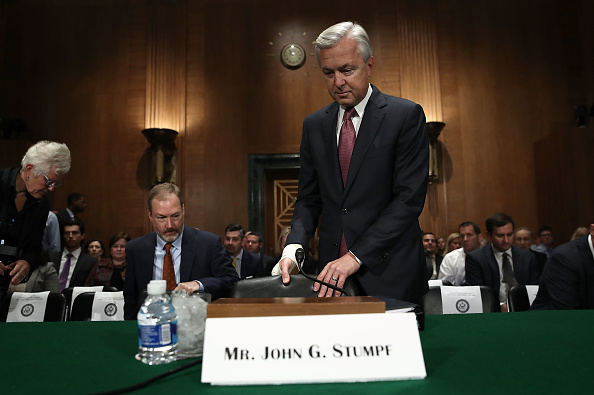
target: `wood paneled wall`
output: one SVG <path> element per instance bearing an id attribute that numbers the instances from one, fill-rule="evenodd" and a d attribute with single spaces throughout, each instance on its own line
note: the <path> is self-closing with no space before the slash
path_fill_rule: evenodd
<path id="1" fill-rule="evenodd" d="M 486 217 L 497 211 L 509 212 L 520 226 L 555 222 L 539 213 L 533 145 L 537 139 L 574 127 L 572 109 L 577 103 L 594 104 L 592 25 L 593 5 L 589 0 L 503 1 L 474 0 L 413 2 L 402 0 L 345 1 L 326 13 L 315 0 L 289 2 L 266 0 L 86 0 L 0 1 L 0 117 L 25 119 L 30 129 L 25 142 L 0 141 L 0 165 L 17 164 L 28 142 L 45 139 L 67 142 L 73 153 L 73 167 L 64 187 L 55 192 L 54 207 L 63 209 L 68 192 L 83 192 L 89 205 L 84 218 L 88 236 L 104 239 L 122 229 L 136 237 L 149 231 L 145 198 L 151 182 L 148 143 L 140 132 L 147 127 L 169 127 L 181 132 L 175 141 L 179 150 L 178 179 L 186 197 L 186 224 L 221 234 L 232 221 L 248 226 L 247 154 L 298 152 L 303 117 L 331 102 L 316 61 L 312 42 L 322 29 L 343 19 L 359 21 L 370 34 L 377 64 L 371 81 L 384 92 L 420 102 L 425 108 L 429 119 L 447 123 L 440 138 L 442 180 L 430 186 L 421 226 L 441 234 L 451 233 L 462 220 L 474 220 L 482 225 Z M 279 60 L 280 48 L 291 41 L 305 46 L 309 58 L 299 70 L 284 69 Z M 551 211 L 550 217 L 564 214 Z"/>

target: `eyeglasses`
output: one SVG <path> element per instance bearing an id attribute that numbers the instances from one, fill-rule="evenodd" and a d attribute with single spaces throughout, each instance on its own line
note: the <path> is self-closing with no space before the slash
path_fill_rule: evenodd
<path id="1" fill-rule="evenodd" d="M 41 172 L 45 179 L 45 187 L 48 189 L 52 187 L 56 188 L 61 186 L 62 184 L 63 186 L 62 182 L 57 181 L 50 179 L 42 170 Z"/>

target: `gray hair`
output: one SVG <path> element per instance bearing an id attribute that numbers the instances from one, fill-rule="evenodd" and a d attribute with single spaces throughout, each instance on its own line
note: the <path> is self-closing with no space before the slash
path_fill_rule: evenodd
<path id="1" fill-rule="evenodd" d="M 55 174 L 65 174 L 69 172 L 71 165 L 71 158 L 70 151 L 66 144 L 42 140 L 38 142 L 29 148 L 21 160 L 21 171 L 29 164 L 34 165 L 34 170 L 33 174 L 38 175 L 42 173 L 49 174 L 53 168 Z"/>
<path id="2" fill-rule="evenodd" d="M 150 191 L 148 195 L 148 209 L 152 214 L 152 203 L 153 199 L 164 200 L 166 195 L 175 194 L 178 198 L 181 206 L 183 207 L 183 197 L 180 189 L 177 185 L 170 183 L 162 183 L 154 186 Z"/>
<path id="3" fill-rule="evenodd" d="M 366 64 L 373 55 L 368 34 L 362 26 L 356 23 L 350 22 L 342 22 L 332 26 L 323 31 L 316 39 L 315 46 L 316 57 L 319 65 L 320 65 L 320 49 L 329 49 L 335 47 L 342 39 L 347 38 L 354 39 L 357 43 L 358 51 Z"/>

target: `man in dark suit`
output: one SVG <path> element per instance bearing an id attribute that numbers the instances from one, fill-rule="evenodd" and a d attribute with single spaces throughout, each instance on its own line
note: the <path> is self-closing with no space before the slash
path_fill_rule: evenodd
<path id="1" fill-rule="evenodd" d="M 316 40 L 316 56 L 325 78 L 328 91 L 335 102 L 305 118 L 300 153 L 299 189 L 289 236 L 280 264 L 275 267 L 273 274 L 282 274 L 283 282 L 288 283 L 296 249 L 307 245 L 319 224 L 319 279 L 342 287 L 347 277 L 353 276 L 363 292 L 369 295 L 380 295 L 417 303 L 427 290 L 426 270 L 418 217 L 423 209 L 427 186 L 428 166 L 428 143 L 424 132 L 425 118 L 422 108 L 413 102 L 387 95 L 369 83 L 374 64 L 369 38 L 362 26 L 349 22 L 344 22 L 326 29 Z M 321 296 L 333 296 L 333 291 L 316 283 L 313 288 Z"/>
<path id="2" fill-rule="evenodd" d="M 423 247 L 425 251 L 425 255 L 427 270 L 427 279 L 437 279 L 439 273 L 440 267 L 443 257 L 437 254 L 437 240 L 435 234 L 429 232 L 425 232 L 422 237 L 423 243 Z"/>
<path id="3" fill-rule="evenodd" d="M 243 279 L 254 277 L 262 277 L 264 274 L 264 266 L 263 257 L 252 253 L 246 249 L 241 248 L 243 247 L 245 239 L 245 231 L 239 224 L 231 224 L 225 228 L 224 247 L 231 258 L 233 265 L 242 280 Z"/>
<path id="4" fill-rule="evenodd" d="M 531 306 L 531 310 L 552 309 L 594 309 L 594 223 L 590 225 L 588 235 L 557 247 L 550 256 L 544 269 L 536 298 Z"/>
<path id="5" fill-rule="evenodd" d="M 61 291 L 65 288 L 77 286 L 84 286 L 86 280 L 91 270 L 97 261 L 97 259 L 83 252 L 81 246 L 85 236 L 85 229 L 84 224 L 77 220 L 70 220 L 65 223 L 63 232 L 64 248 L 62 253 L 52 254 L 50 257 L 58 274 L 59 284 L 59 290 Z"/>
<path id="6" fill-rule="evenodd" d="M 501 212 L 490 217 L 486 221 L 486 233 L 491 242 L 485 246 L 466 255 L 466 285 L 486 285 L 493 289 L 499 297 L 502 311 L 507 311 L 507 294 L 512 285 L 537 285 L 539 280 L 539 272 L 534 260 L 534 255 L 523 249 L 512 245 L 514 241 L 514 220 L 508 215 Z"/>
<path id="7" fill-rule="evenodd" d="M 219 237 L 211 233 L 184 226 L 185 210 L 181 193 L 178 187 L 169 183 L 163 183 L 152 188 L 148 196 L 148 216 L 154 228 L 154 232 L 128 242 L 126 246 L 127 260 L 126 276 L 124 286 L 124 319 L 135 319 L 138 311 L 138 293 L 144 291 L 151 280 L 166 280 L 168 290 L 185 290 L 190 293 L 200 290 L 211 294 L 213 299 L 227 296 L 230 289 L 239 278 L 232 265 L 230 257 L 225 251 Z"/>

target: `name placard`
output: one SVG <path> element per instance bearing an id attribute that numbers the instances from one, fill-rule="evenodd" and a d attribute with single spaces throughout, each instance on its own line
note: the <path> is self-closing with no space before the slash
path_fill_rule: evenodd
<path id="1" fill-rule="evenodd" d="M 365 314 L 229 318 L 207 318 L 206 325 L 202 373 L 202 382 L 217 385 L 240 385 L 339 382 L 352 382 L 421 379 L 426 377 L 426 373 L 415 313 L 397 314 Z"/>

